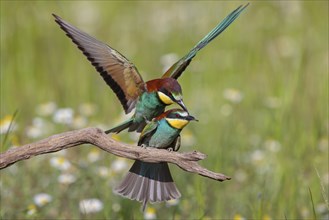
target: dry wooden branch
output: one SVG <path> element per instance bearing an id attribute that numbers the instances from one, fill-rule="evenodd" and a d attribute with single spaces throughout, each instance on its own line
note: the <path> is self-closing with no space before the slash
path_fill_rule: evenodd
<path id="1" fill-rule="evenodd" d="M 71 131 L 55 135 L 34 143 L 11 149 L 6 152 L 0 154 L 0 169 L 3 169 L 19 161 L 28 159 L 34 156 L 55 152 L 82 144 L 88 143 L 96 146 L 105 151 L 121 157 L 148 162 L 167 162 L 175 164 L 183 170 L 201 175 L 215 180 L 222 181 L 231 179 L 231 178 L 222 174 L 213 172 L 206 169 L 199 165 L 197 161 L 207 158 L 205 154 L 196 151 L 183 153 L 173 152 L 169 152 L 168 150 L 149 148 L 143 148 L 118 142 L 108 137 L 101 129 L 95 128 L 86 128 L 79 130 Z"/>

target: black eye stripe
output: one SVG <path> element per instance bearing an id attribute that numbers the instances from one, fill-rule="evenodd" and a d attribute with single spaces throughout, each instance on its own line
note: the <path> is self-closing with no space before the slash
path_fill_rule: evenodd
<path id="1" fill-rule="evenodd" d="M 173 93 L 170 93 L 167 89 L 163 89 L 159 91 L 161 92 L 168 96 L 170 99 L 175 100 L 175 99 L 172 94 Z"/>
<path id="2" fill-rule="evenodd" d="M 175 119 L 186 119 L 186 117 L 181 115 L 178 113 L 173 112 L 169 114 L 168 117 L 168 118 Z"/>
<path id="3" fill-rule="evenodd" d="M 175 117 L 180 118 L 180 115 L 176 113 L 175 116 Z"/>

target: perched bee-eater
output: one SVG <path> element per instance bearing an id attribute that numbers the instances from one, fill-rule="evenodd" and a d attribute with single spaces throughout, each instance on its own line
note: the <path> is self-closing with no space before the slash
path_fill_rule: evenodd
<path id="1" fill-rule="evenodd" d="M 127 115 L 130 112 L 135 108 L 135 113 L 129 120 L 105 132 L 107 133 L 115 132 L 118 133 L 123 130 L 134 131 L 141 132 L 145 126 L 147 121 L 151 121 L 155 117 L 164 112 L 166 106 L 175 103 L 179 104 L 185 111 L 187 111 L 182 98 L 182 91 L 181 87 L 177 81 L 177 79 L 184 71 L 198 51 L 208 44 L 212 40 L 228 27 L 248 5 L 239 7 L 231 13 L 198 43 L 194 47 L 190 52 L 175 63 L 165 72 L 161 78 L 156 79 L 144 82 L 135 65 L 124 56 L 116 50 L 104 43 L 99 41 L 65 21 L 54 13 L 55 20 L 82 52 L 96 69 L 115 93 L 122 105 Z"/>
<path id="2" fill-rule="evenodd" d="M 181 195 L 176 187 L 171 175 L 167 162 L 153 163 L 144 162 L 136 160 L 123 181 L 114 191 L 120 195 L 143 203 L 143 212 L 148 201 L 149 202 L 160 202 L 179 198 Z M 148 147 L 152 147 L 177 151 L 180 147 L 180 131 L 192 120 L 197 120 L 186 111 L 179 109 L 171 109 L 161 114 L 146 125 L 141 134 L 138 143 L 139 146 Z"/>

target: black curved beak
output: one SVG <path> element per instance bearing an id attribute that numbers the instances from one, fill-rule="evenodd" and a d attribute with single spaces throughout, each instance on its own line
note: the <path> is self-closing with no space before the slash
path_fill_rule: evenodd
<path id="1" fill-rule="evenodd" d="M 198 121 L 198 119 L 197 119 L 193 116 L 192 115 L 188 115 L 186 119 L 190 121 L 195 120 L 193 121 Z"/>
<path id="2" fill-rule="evenodd" d="M 183 109 L 184 110 L 188 113 L 188 111 L 184 103 L 183 102 L 182 98 L 181 100 L 179 100 L 178 99 L 177 104 L 180 105 Z"/>

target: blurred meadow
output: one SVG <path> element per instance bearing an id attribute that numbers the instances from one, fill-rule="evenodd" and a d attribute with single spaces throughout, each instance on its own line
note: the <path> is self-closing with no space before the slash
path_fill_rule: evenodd
<path id="1" fill-rule="evenodd" d="M 166 203 L 150 204 L 143 215 L 140 203 L 121 198 L 113 193 L 112 189 L 124 176 L 132 162 L 103 152 L 92 146 L 86 145 L 51 154 L 39 156 L 13 165 L 0 172 L 1 202 L 0 219 L 223 219 L 329 219 L 328 113 L 328 1 L 251 1 L 249 6 L 231 26 L 198 54 L 179 80 L 184 91 L 184 101 L 190 111 L 200 121 L 189 124 L 182 133 L 182 151 L 199 150 L 209 156 L 200 163 L 207 168 L 231 176 L 232 180 L 221 183 L 193 174 L 185 172 L 171 164 L 171 172 L 183 196 L 178 200 Z M 181 1 L 177 2 L 161 1 L 127 1 L 1 1 L 1 110 L 0 114 L 1 152 L 62 132 L 92 126 L 109 129 L 125 118 L 119 101 L 92 66 L 54 21 L 51 14 L 55 13 L 87 33 L 117 49 L 135 64 L 146 81 L 161 76 L 164 69 L 184 55 L 221 20 L 244 1 Z M 127 143 L 135 143 L 139 135 L 123 133 L 112 137 Z M 9 125 L 12 120 L 11 130 L 7 132 Z M 12 118 L 17 109 L 17 117 Z"/>

